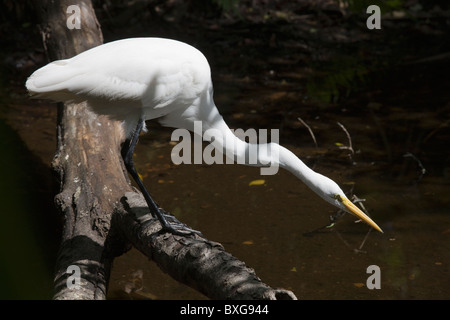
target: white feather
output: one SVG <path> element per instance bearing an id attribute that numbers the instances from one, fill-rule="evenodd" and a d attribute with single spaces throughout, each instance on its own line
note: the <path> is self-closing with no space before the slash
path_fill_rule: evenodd
<path id="1" fill-rule="evenodd" d="M 228 155 L 230 151 L 225 141 L 235 140 L 233 151 L 236 156 L 242 156 L 248 148 L 248 144 L 238 139 L 229 128 L 220 114 L 213 101 L 213 89 L 209 64 L 203 54 L 192 46 L 173 40 L 158 38 L 135 38 L 116 41 L 93 48 L 69 59 L 52 62 L 33 73 L 25 84 L 32 97 L 49 99 L 57 101 L 88 101 L 88 105 L 98 114 L 104 114 L 123 121 L 126 134 L 131 136 L 139 118 L 147 120 L 158 118 L 163 125 L 178 128 L 183 128 L 193 131 L 195 121 L 202 121 L 203 130 L 214 129 L 221 131 L 221 138 L 214 141 L 215 147 Z M 291 172 L 300 179 L 323 199 L 341 209 L 346 210 L 336 199 L 336 195 L 345 196 L 343 192 L 334 181 L 310 169 L 297 157 L 284 147 L 274 143 L 259 145 L 258 163 L 275 163 Z M 278 157 L 268 156 L 266 151 L 268 147 L 275 148 Z"/>

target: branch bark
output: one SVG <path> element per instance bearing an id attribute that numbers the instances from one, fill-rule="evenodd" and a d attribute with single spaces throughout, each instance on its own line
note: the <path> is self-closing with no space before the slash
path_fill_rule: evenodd
<path id="1" fill-rule="evenodd" d="M 265 284 L 256 276 L 255 272 L 225 250 L 223 246 L 219 243 L 211 241 L 197 235 L 185 237 L 166 233 L 160 233 L 161 227 L 157 219 L 151 217 L 147 212 L 145 199 L 140 194 L 129 192 L 125 194 L 125 210 L 118 210 L 115 217 L 120 225 L 125 237 L 139 250 L 158 265 L 161 269 L 178 281 L 195 289 L 212 299 L 254 300 L 296 300 L 295 295 L 290 291 L 282 289 L 274 289 Z"/>
<path id="2" fill-rule="evenodd" d="M 61 247 L 56 264 L 54 299 L 105 299 L 113 259 L 130 248 L 130 243 L 159 265 L 161 269 L 179 281 L 196 289 L 213 299 L 296 299 L 292 292 L 284 290 L 275 290 L 264 284 L 245 264 L 226 252 L 221 245 L 198 236 L 178 236 L 160 232 L 159 222 L 147 214 L 148 209 L 141 195 L 131 186 L 120 155 L 120 146 L 124 139 L 119 122 L 92 113 L 85 103 L 75 104 L 67 103 L 58 107 L 57 140 L 57 151 L 52 165 L 60 180 L 61 191 L 55 198 L 55 202 L 63 216 L 63 231 Z M 45 47 L 50 60 L 68 58 L 103 42 L 101 30 L 90 0 L 40 0 L 36 9 L 41 22 L 41 31 Z M 81 10 L 81 29 L 68 29 L 66 25 L 67 14 L 66 10 L 69 5 L 77 5 Z M 81 281 L 77 287 L 68 286 L 72 275 L 67 272 L 69 266 L 79 266 L 81 273 Z"/>
<path id="3" fill-rule="evenodd" d="M 61 191 L 55 198 L 55 202 L 63 216 L 63 231 L 61 247 L 56 263 L 54 299 L 105 299 L 110 270 L 114 257 L 123 252 L 126 246 L 124 241 L 114 235 L 111 226 L 112 212 L 120 203 L 124 190 L 132 191 L 119 156 L 121 137 L 120 123 L 91 113 L 85 103 L 77 104 L 68 103 L 58 106 L 57 135 L 57 150 L 52 165 L 59 178 L 61 185 Z M 35 7 L 41 22 L 40 28 L 45 48 L 50 60 L 69 58 L 92 47 L 103 44 L 103 37 L 90 0 L 63 0 L 59 1 L 41 0 Z M 81 29 L 69 29 L 66 24 L 68 16 L 67 9 L 69 5 L 76 5 L 80 8 L 81 18 Z M 71 275 L 66 269 L 73 265 L 79 267 L 81 272 L 81 284 L 76 290 L 67 286 L 67 281 Z"/>

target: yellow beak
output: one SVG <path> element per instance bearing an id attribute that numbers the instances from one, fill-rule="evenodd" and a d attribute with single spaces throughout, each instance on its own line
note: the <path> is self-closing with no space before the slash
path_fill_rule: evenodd
<path id="1" fill-rule="evenodd" d="M 375 229 L 382 233 L 383 233 L 382 229 L 368 216 L 355 205 L 348 199 L 344 197 L 340 197 L 340 199 L 339 199 L 346 208 L 353 214 L 359 218 L 364 221 Z"/>

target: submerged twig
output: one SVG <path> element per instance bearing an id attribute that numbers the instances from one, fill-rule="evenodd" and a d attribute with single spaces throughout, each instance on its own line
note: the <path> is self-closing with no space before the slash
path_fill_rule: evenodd
<path id="1" fill-rule="evenodd" d="M 336 221 L 343 215 L 346 213 L 346 212 L 342 210 L 338 210 L 337 212 L 329 217 L 330 221 L 330 223 L 326 225 L 320 227 L 311 231 L 307 232 L 302 235 L 306 236 L 311 236 L 316 233 L 324 229 L 330 229 L 334 226 Z"/>
<path id="2" fill-rule="evenodd" d="M 304 236 L 311 236 L 320 231 L 324 229 L 329 229 L 333 227 L 338 219 L 346 213 L 345 211 L 339 209 L 334 215 L 330 216 L 330 223 L 327 225 L 318 228 L 310 232 L 304 233 Z M 337 230 L 333 230 L 339 238 L 347 247 L 351 249 L 356 253 L 368 253 L 362 249 L 366 242 L 368 237 L 372 230 L 371 227 L 365 235 L 364 238 L 359 246 L 360 247 L 355 248 L 346 240 L 342 237 L 341 233 Z M 357 197 L 356 195 L 352 195 L 352 201 L 356 204 L 358 204 L 365 213 L 370 216 L 367 210 L 363 204 L 365 200 Z M 363 220 L 356 220 L 355 223 L 361 222 Z"/>
<path id="3" fill-rule="evenodd" d="M 366 200 L 358 198 L 356 195 L 353 195 L 352 199 L 354 203 L 359 205 L 364 213 L 370 216 L 368 212 L 368 211 L 363 204 L 363 202 Z M 362 251 L 362 247 L 363 247 L 368 237 L 372 230 L 370 227 L 364 238 L 362 242 L 359 247 L 360 248 L 356 248 L 353 250 L 357 253 L 367 253 L 364 251 Z M 361 220 L 359 220 L 355 222 L 361 222 Z"/>
<path id="4" fill-rule="evenodd" d="M 403 157 L 410 157 L 414 159 L 418 165 L 420 169 L 420 174 L 417 180 L 418 183 L 422 178 L 423 176 L 426 172 L 426 170 L 419 159 L 411 153 L 407 152 L 409 153 L 404 154 Z"/>
<path id="5" fill-rule="evenodd" d="M 337 122 L 337 123 L 345 133 L 347 137 L 349 146 L 339 146 L 340 150 L 341 149 L 351 150 L 350 151 L 352 155 L 355 153 L 353 148 L 352 146 L 352 142 L 351 137 L 349 133 L 345 127 L 339 122 Z M 350 158 L 352 161 L 353 162 L 351 155 L 350 154 Z"/>
<path id="6" fill-rule="evenodd" d="M 314 142 L 316 148 L 318 148 L 318 145 L 314 134 L 312 130 L 308 124 L 299 117 L 298 118 L 298 119 L 308 130 Z"/>

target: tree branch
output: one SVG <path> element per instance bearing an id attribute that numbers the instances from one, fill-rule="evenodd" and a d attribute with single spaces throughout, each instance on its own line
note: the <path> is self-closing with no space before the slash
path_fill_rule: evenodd
<path id="1" fill-rule="evenodd" d="M 266 285 L 256 276 L 255 272 L 225 250 L 221 244 L 206 239 L 197 235 L 182 236 L 165 233 L 160 233 L 161 227 L 158 221 L 149 215 L 145 200 L 139 193 L 127 192 L 124 199 L 125 204 L 124 209 L 116 211 L 117 223 L 121 226 L 121 230 L 126 238 L 140 251 L 149 258 L 156 262 L 161 269 L 178 281 L 195 289 L 212 299 L 269 299 L 273 300 L 282 299 L 297 299 L 291 291 L 280 289 L 274 289 Z"/>
<path id="2" fill-rule="evenodd" d="M 57 151 L 52 165 L 61 183 L 60 193 L 55 197 L 55 202 L 64 219 L 61 248 L 56 262 L 55 289 L 54 299 L 105 299 L 111 266 L 114 258 L 130 248 L 130 242 L 143 253 L 158 264 L 160 268 L 179 281 L 196 289 L 213 299 L 296 299 L 292 292 L 273 289 L 262 283 L 252 270 L 224 250 L 221 245 L 197 236 L 178 236 L 160 232 L 159 222 L 147 215 L 148 208 L 140 193 L 136 193 L 131 186 L 121 157 L 120 146 L 124 139 L 120 122 L 92 113 L 85 103 L 76 104 L 66 103 L 58 108 Z M 90 1 L 86 0 L 63 0 L 59 1 L 41 0 L 37 5 L 38 14 L 42 22 L 41 29 L 45 47 L 51 60 L 68 58 L 103 42 L 102 34 Z M 69 5 L 78 5 L 82 12 L 82 25 L 80 30 L 66 28 L 66 10 Z M 81 280 L 78 286 L 68 286 L 72 276 L 68 271 L 69 266 L 77 266 L 81 272 Z"/>

